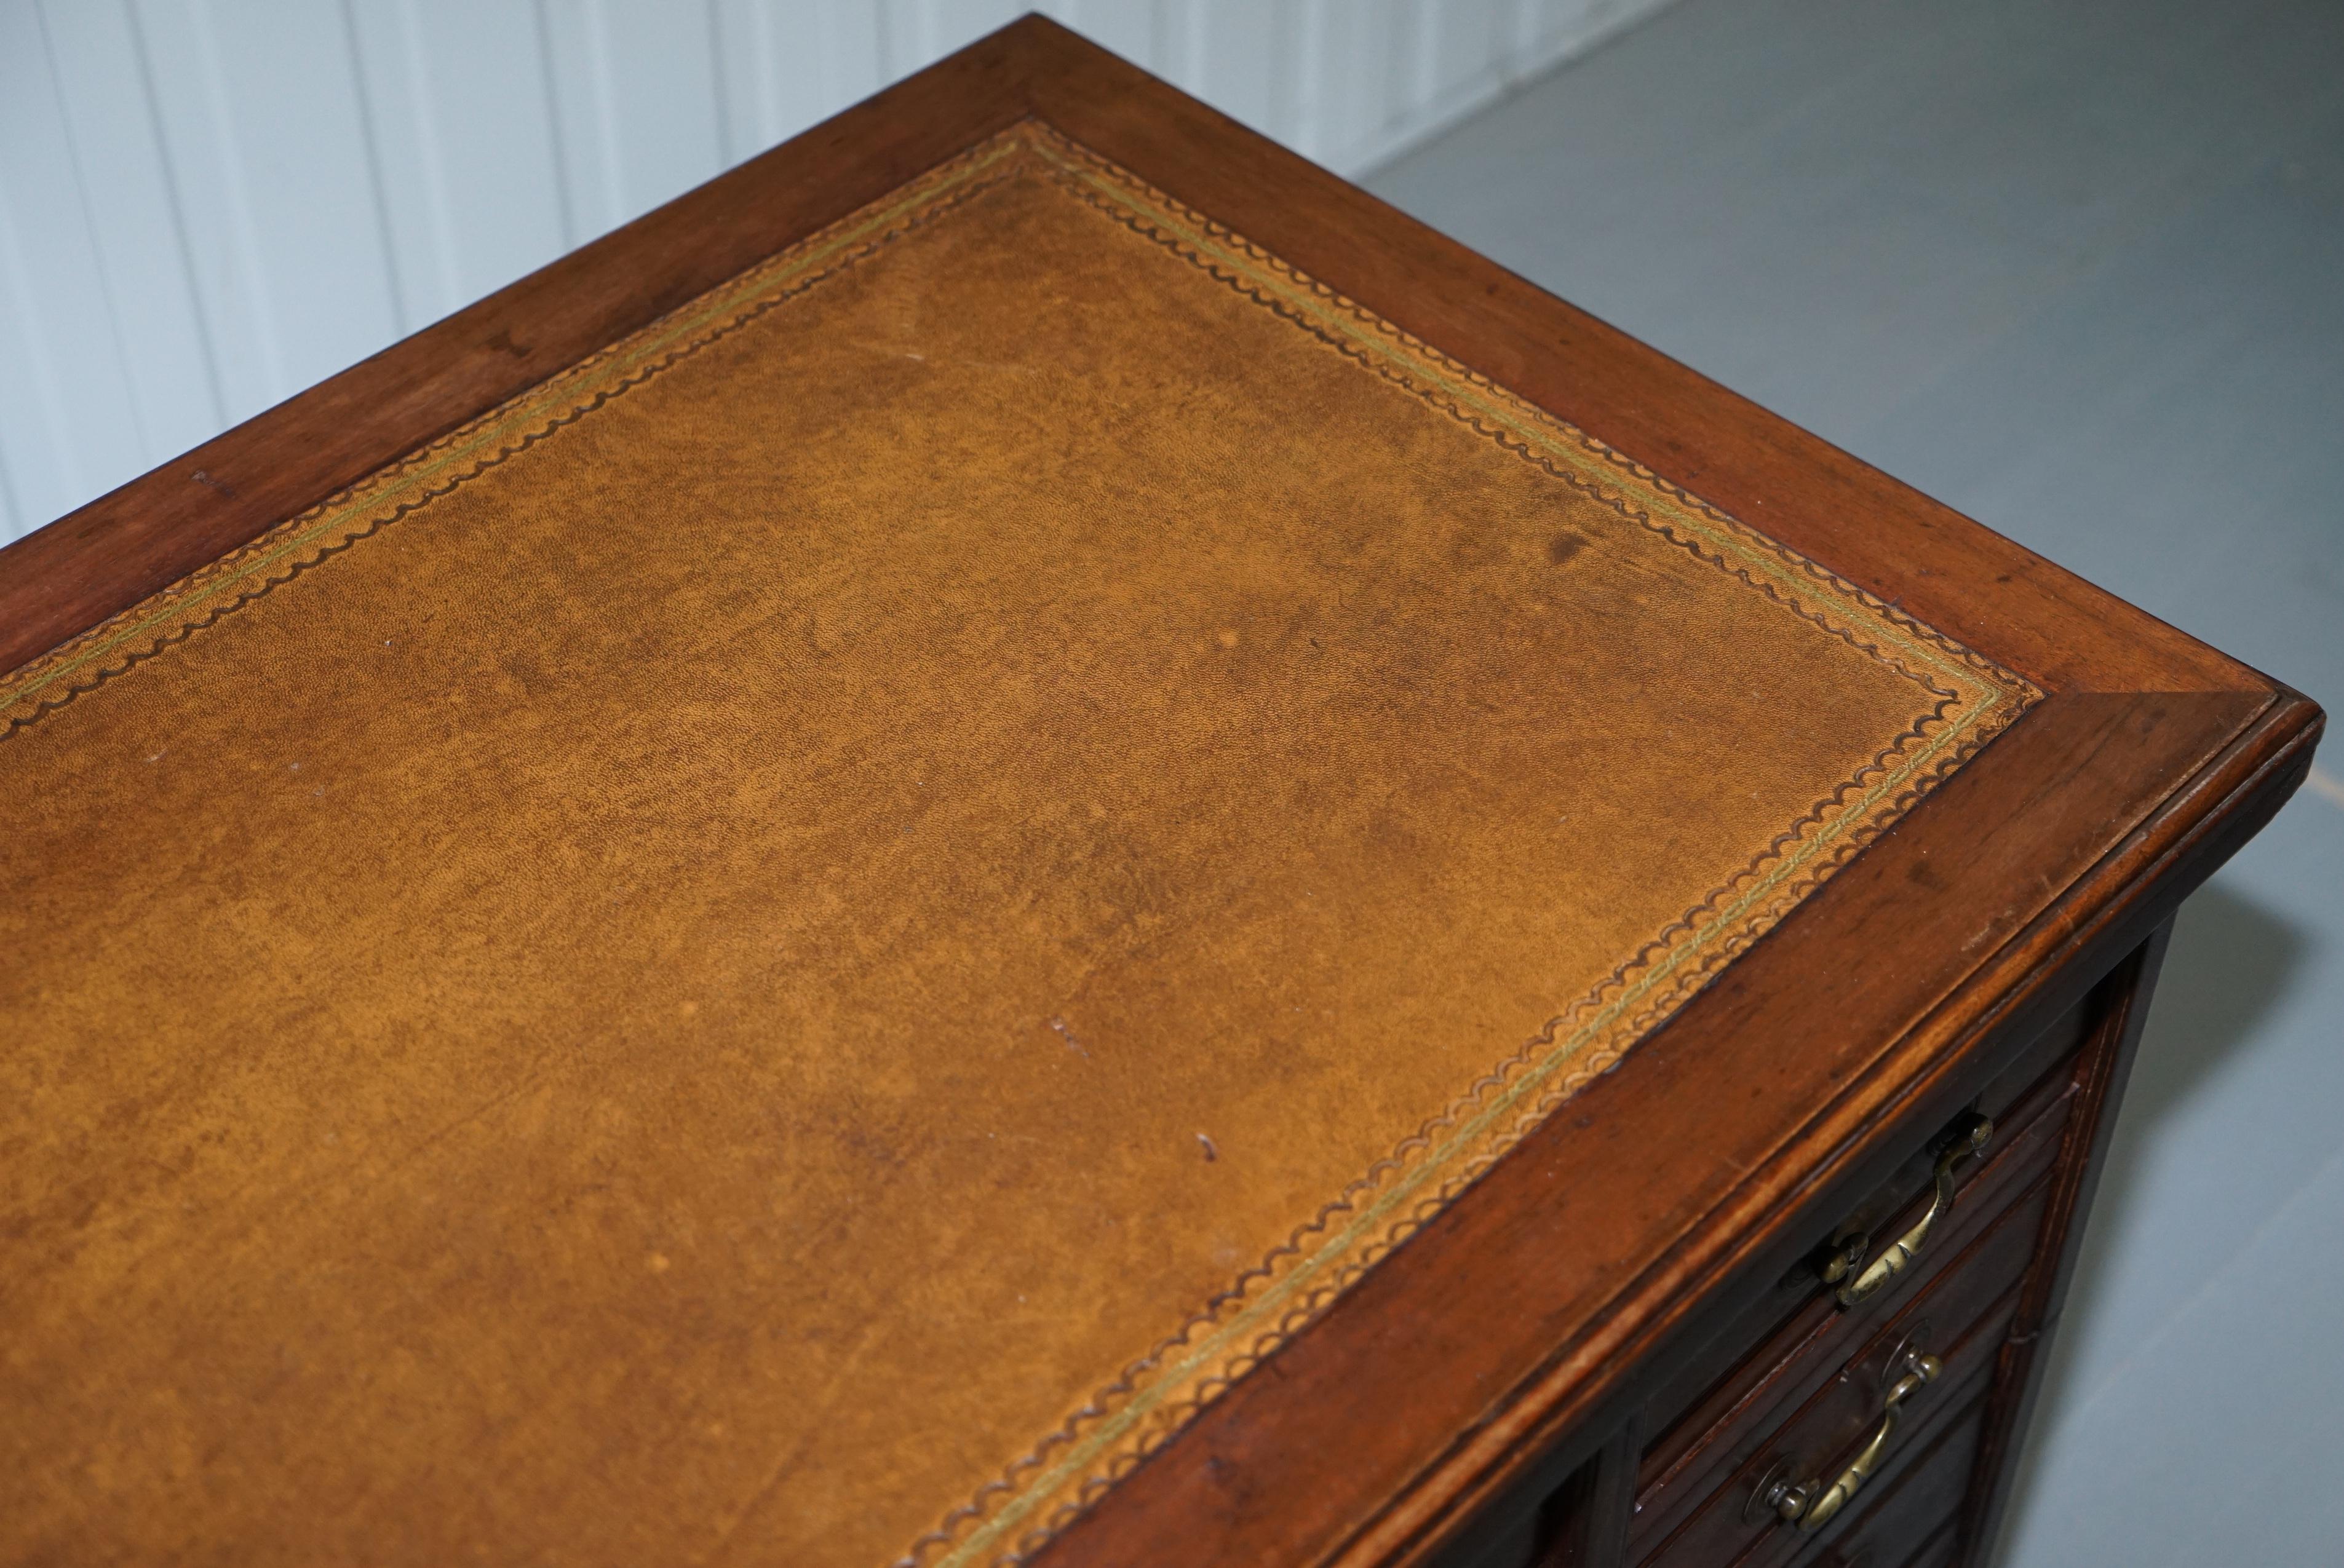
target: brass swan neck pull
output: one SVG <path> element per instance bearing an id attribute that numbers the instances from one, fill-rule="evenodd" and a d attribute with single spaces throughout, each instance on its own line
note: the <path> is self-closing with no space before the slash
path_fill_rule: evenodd
<path id="1" fill-rule="evenodd" d="M 1904 1373 L 1886 1390 L 1880 1421 L 1864 1449 L 1826 1487 L 1820 1478 L 1795 1485 L 1781 1480 L 1763 1487 L 1757 1503 L 1807 1533 L 1819 1530 L 1850 1503 L 1881 1464 L 1904 1402 L 1943 1372 L 1942 1362 L 1935 1356 L 1910 1350 L 1903 1358 Z"/>
<path id="2" fill-rule="evenodd" d="M 1846 1276 L 1856 1268 L 1869 1242 L 1862 1234 L 1849 1239 L 1819 1271 L 1824 1283 L 1839 1285 L 1835 1298 L 1842 1306 L 1853 1306 L 1887 1286 L 1909 1266 L 1954 1203 L 1955 1170 L 1960 1162 L 1984 1150 L 1995 1130 L 1989 1118 L 1972 1114 L 1936 1157 L 1934 1171 L 1935 1193 L 1927 1211 L 1850 1281 Z"/>

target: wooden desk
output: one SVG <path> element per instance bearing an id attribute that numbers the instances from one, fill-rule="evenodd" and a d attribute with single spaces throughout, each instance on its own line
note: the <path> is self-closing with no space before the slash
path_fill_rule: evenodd
<path id="1" fill-rule="evenodd" d="M 0 554 L 5 1192 L 0 1556 L 162 1562 L 1386 1563 L 1936 1563 L 1987 1541 L 2172 910 L 2301 780 L 2321 723 L 2315 706 L 1790 427 L 1044 22 L 1019 24 Z"/>

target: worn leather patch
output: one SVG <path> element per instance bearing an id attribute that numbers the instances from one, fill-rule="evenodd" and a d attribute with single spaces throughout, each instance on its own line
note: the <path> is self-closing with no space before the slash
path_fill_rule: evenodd
<path id="1" fill-rule="evenodd" d="M 1052 133 L 1013 129 L 0 682 L 0 1556 L 52 1561 L 978 1563 L 1025 1555 L 1669 1014 L 2034 699 L 2032 689 Z"/>

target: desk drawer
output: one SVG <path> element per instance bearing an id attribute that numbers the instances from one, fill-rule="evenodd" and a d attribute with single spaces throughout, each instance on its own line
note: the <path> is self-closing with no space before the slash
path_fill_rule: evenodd
<path id="1" fill-rule="evenodd" d="M 1919 1323 L 1896 1325 L 1773 1432 L 1747 1463 L 1653 1549 L 1629 1558 L 1644 1568 L 1776 1568 L 1824 1561 L 1851 1538 L 1886 1542 L 1920 1502 L 1945 1488 L 1946 1518 L 1958 1507 L 1975 1435 L 1957 1444 L 1962 1458 L 1947 1459 L 1946 1432 L 1972 1425 L 1992 1385 L 2001 1343 L 2017 1305 L 2015 1289 L 1995 1302 L 1958 1336 L 1928 1340 L 1945 1370 L 1907 1402 L 1871 1478 L 1836 1517 L 1811 1534 L 1775 1516 L 1763 1501 L 1777 1480 L 1820 1488 L 1844 1470 L 1872 1437 L 1880 1421 L 1884 1366 Z M 1906 1548 L 1929 1538 L 1937 1525 L 1924 1518 L 1914 1533 L 1894 1536 Z M 1923 1493 L 1909 1491 L 1920 1475 L 1927 1478 Z"/>
<path id="2" fill-rule="evenodd" d="M 1996 1211 L 2056 1159 L 2076 1089 L 2074 1075 L 2087 1019 L 2080 1003 L 2043 1032 L 1984 1090 L 1973 1105 L 1996 1122 L 1996 1135 L 1981 1157 L 1958 1168 L 1952 1222 L 1902 1279 L 1853 1309 L 1839 1309 L 1810 1263 L 1802 1262 L 1770 1290 L 1755 1292 L 1731 1322 L 1663 1385 L 1647 1405 L 1647 1431 L 1659 1434 L 1648 1446 L 1639 1476 L 1640 1532 L 1666 1524 L 1640 1515 L 1688 1502 L 1685 1488 L 1699 1489 L 1692 1473 L 1711 1462 L 1698 1451 L 1719 1439 L 1721 1420 L 1764 1421 L 1781 1400 L 1796 1393 L 1800 1378 L 1825 1375 L 1866 1332 L 1864 1322 L 1907 1299 L 1941 1270 L 1945 1254 L 1979 1231 Z M 1910 1159 L 1878 1189 L 1842 1215 L 1832 1235 L 1864 1229 L 1882 1240 L 1902 1235 L 1927 1207 L 1931 1171 L 1931 1150 L 1916 1145 Z"/>
<path id="3" fill-rule="evenodd" d="M 1940 1335 L 1962 1332 L 1975 1314 L 2016 1284 L 2030 1263 L 2072 1093 L 2068 1062 L 2062 1060 L 2003 1111 L 1998 1134 L 1973 1175 L 1957 1188 L 1955 1205 L 1902 1279 L 1878 1298 L 1843 1310 L 1810 1273 L 1793 1285 L 1801 1301 L 1792 1314 L 1708 1388 L 1693 1395 L 1644 1452 L 1631 1534 L 1632 1559 L 1676 1532 L 1689 1514 L 1745 1464 L 1789 1412 L 1854 1363 L 1857 1352 L 1880 1334 L 1884 1312 L 1904 1322 L 1923 1302 L 1933 1302 Z M 1884 1232 L 1899 1234 L 1922 1211 L 1916 1201 Z M 1665 1393 L 1653 1408 L 1667 1412 L 1674 1401 Z"/>
<path id="4" fill-rule="evenodd" d="M 1991 1378 L 2049 1196 L 2048 1169 L 2036 1165 L 2035 1181 L 1987 1221 L 1983 1232 L 1941 1260 L 1925 1288 L 1840 1360 L 1812 1369 L 1820 1348 L 1844 1336 L 1822 1334 L 1789 1360 L 1789 1373 L 1768 1381 L 1783 1396 L 1764 1401 L 1772 1419 L 1757 1420 L 1748 1406 L 1722 1413 L 1715 1429 L 1674 1479 L 1677 1496 L 1647 1497 L 1632 1528 L 1629 1559 L 1658 1568 L 1717 1568 L 1728 1563 L 1787 1561 L 1805 1536 L 1753 1501 L 1773 1478 L 1793 1483 L 1838 1474 L 1878 1423 L 1888 1372 L 1908 1346 L 1940 1357 L 1943 1372 L 1909 1400 L 1883 1470 L 1866 1488 L 1874 1493 L 1948 1412 L 1982 1396 Z M 1835 1536 L 1844 1526 L 1835 1522 L 1824 1533 Z"/>
<path id="5" fill-rule="evenodd" d="M 1986 1401 L 1983 1390 L 1934 1431 L 1916 1432 L 1914 1451 L 1901 1470 L 1885 1473 L 1869 1496 L 1860 1496 L 1848 1517 L 1829 1526 L 1790 1560 L 1794 1568 L 1918 1568 L 1948 1561 L 1955 1547 L 1958 1517 L 1969 1484 L 1986 1412 Z M 1775 1560 L 1754 1553 L 1735 1568 L 1758 1568 Z"/>
<path id="6" fill-rule="evenodd" d="M 1904 1448 L 1891 1457 L 1869 1488 L 1842 1514 L 1813 1536 L 1784 1526 L 1763 1538 L 1731 1561 L 1731 1568 L 1901 1568 L 1913 1555 L 1924 1556 L 1954 1531 L 1971 1477 L 1983 1429 L 1990 1379 L 1975 1379 L 1954 1393 L 1960 1403 L 1937 1412 L 1914 1429 Z"/>

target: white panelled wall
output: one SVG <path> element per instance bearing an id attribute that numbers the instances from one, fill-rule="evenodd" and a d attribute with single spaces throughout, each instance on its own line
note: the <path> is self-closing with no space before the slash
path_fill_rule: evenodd
<path id="1" fill-rule="evenodd" d="M 0 0 L 0 542 L 32 529 L 998 26 L 1026 6 L 1003 0 Z M 1339 173 L 1357 174 L 1667 0 L 1065 0 L 1044 10 Z"/>

